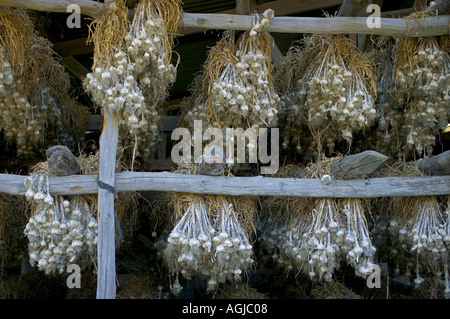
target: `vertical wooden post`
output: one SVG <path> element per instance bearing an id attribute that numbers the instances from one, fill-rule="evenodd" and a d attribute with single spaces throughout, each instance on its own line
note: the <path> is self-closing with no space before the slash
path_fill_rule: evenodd
<path id="1" fill-rule="evenodd" d="M 341 6 L 337 15 L 338 17 L 349 16 L 354 16 L 352 17 L 358 16 L 363 12 L 365 11 L 367 7 L 371 2 L 372 1 L 366 0 L 344 0 Z"/>
<path id="2" fill-rule="evenodd" d="M 116 278 L 115 255 L 115 213 L 114 209 L 115 185 L 115 177 L 116 159 L 119 127 L 116 115 L 105 109 L 104 116 L 103 131 L 100 137 L 100 157 L 98 185 L 98 236 L 97 249 L 98 259 L 97 290 L 96 299 L 114 299 L 116 296 Z"/>
<path id="3" fill-rule="evenodd" d="M 236 0 L 236 14 L 245 15 L 249 14 L 250 6 L 249 0 Z"/>
<path id="4" fill-rule="evenodd" d="M 418 11 L 422 11 L 426 9 L 427 5 L 427 1 L 425 0 L 415 0 L 413 6 L 413 8 L 417 10 Z"/>
<path id="5" fill-rule="evenodd" d="M 98 188 L 98 226 L 97 257 L 98 261 L 97 270 L 97 291 L 96 295 L 97 299 L 116 299 L 116 276 L 115 253 L 115 212 L 114 208 L 115 190 L 115 181 L 116 161 L 119 127 L 117 116 L 109 110 L 105 108 L 103 118 L 103 130 L 100 139 L 100 154 L 99 165 Z M 105 2 L 111 2 L 115 0 L 105 0 Z"/>

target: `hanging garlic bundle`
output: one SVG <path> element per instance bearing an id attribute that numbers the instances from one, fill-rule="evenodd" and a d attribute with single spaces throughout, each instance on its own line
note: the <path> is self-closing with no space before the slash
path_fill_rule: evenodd
<path id="1" fill-rule="evenodd" d="M 354 198 L 337 200 L 332 198 L 290 198 L 265 200 L 267 217 L 271 218 L 270 222 L 263 222 L 259 229 L 263 233 L 260 237 L 264 247 L 270 252 L 274 252 L 271 257 L 288 270 L 300 271 L 308 275 L 312 279 L 331 281 L 334 272 L 341 262 L 345 262 L 355 268 L 355 274 L 364 278 L 369 274 L 370 269 L 376 249 L 372 244 L 365 216 L 368 212 L 368 205 L 361 199 Z M 305 173 L 308 177 L 320 175 L 327 170 L 326 165 L 331 161 L 321 160 L 324 162 L 308 166 Z"/>
<path id="2" fill-rule="evenodd" d="M 181 272 L 182 275 L 189 278 L 198 272 L 198 270 L 208 269 L 212 255 L 212 237 L 215 231 L 211 223 L 210 217 L 202 197 L 190 194 L 185 197 L 181 195 L 175 200 L 182 201 L 187 207 L 184 213 L 171 232 L 167 241 L 168 243 L 164 251 L 165 257 L 171 270 L 175 272 Z"/>
<path id="3" fill-rule="evenodd" d="M 250 242 L 250 235 L 253 228 L 253 220 L 256 210 L 254 199 L 244 196 L 239 197 L 215 195 L 205 195 L 185 193 L 173 193 L 172 198 L 176 220 L 167 240 L 161 247 L 164 252 L 165 261 L 176 278 L 172 292 L 177 293 L 182 287 L 179 283 L 178 276 L 180 272 L 185 278 L 190 279 L 194 276 L 199 276 L 207 280 L 207 291 L 214 291 L 218 283 L 222 283 L 227 280 L 234 281 L 242 281 L 242 276 L 253 264 L 252 253 L 252 246 Z M 198 168 L 187 164 L 181 166 L 177 171 L 182 174 L 198 174 Z"/>
<path id="4" fill-rule="evenodd" d="M 341 208 L 346 218 L 346 244 L 341 247 L 346 255 L 347 263 L 351 264 L 355 269 L 356 275 L 364 276 L 368 275 L 374 262 L 374 257 L 376 249 L 372 242 L 368 227 L 368 224 L 365 216 L 369 210 L 368 204 L 362 199 L 354 198 L 349 199 L 344 199 L 340 201 Z"/>
<path id="5" fill-rule="evenodd" d="M 447 220 L 442 212 L 437 198 L 432 196 L 424 197 L 411 197 L 395 199 L 394 204 L 393 215 L 389 223 L 388 230 L 393 242 L 393 247 L 392 252 L 396 258 L 397 262 L 397 268 L 399 263 L 406 264 L 407 270 L 411 265 L 415 265 L 416 278 L 414 280 L 416 284 L 422 283 L 424 278 L 420 277 L 420 269 L 426 267 L 428 263 L 436 263 L 443 268 L 447 287 L 446 291 L 450 290 L 448 283 L 448 267 L 450 239 L 450 235 L 448 232 Z"/>
<path id="6" fill-rule="evenodd" d="M 28 250 L 30 264 L 43 271 L 47 274 L 56 273 L 64 273 L 69 264 L 76 263 L 81 266 L 91 263 L 96 255 L 97 230 L 98 226 L 96 218 L 92 210 L 89 200 L 84 196 L 74 196 L 69 200 L 59 195 L 52 196 L 49 192 L 48 175 L 34 174 L 24 180 L 27 191 L 25 195 L 27 200 L 32 202 L 32 209 L 33 213 L 26 226 L 24 232 L 29 241 Z"/>
<path id="7" fill-rule="evenodd" d="M 166 98 L 168 87 L 175 81 L 176 73 L 176 67 L 172 63 L 172 50 L 175 35 L 179 23 L 181 19 L 181 1 L 177 0 L 168 1 L 166 0 L 145 0 L 139 2 L 136 8 L 134 19 L 130 27 L 130 31 L 125 37 L 127 50 L 135 64 L 135 70 L 140 85 L 145 93 L 146 98 L 152 103 L 157 104 L 161 102 Z"/>
<path id="8" fill-rule="evenodd" d="M 42 150 L 48 144 L 64 144 L 71 148 L 75 147 L 76 142 L 81 140 L 86 129 L 89 113 L 88 109 L 68 96 L 70 81 L 69 77 L 56 55 L 49 40 L 39 36 L 33 29 L 33 24 L 25 11 L 2 8 L 0 12 L 0 31 L 1 35 L 0 56 L 0 130 L 3 129 L 7 142 L 15 144 L 17 155 L 22 156 L 41 155 Z M 73 112 L 77 115 L 75 121 L 71 116 Z"/>
<path id="9" fill-rule="evenodd" d="M 439 134 L 439 130 L 445 127 L 449 123 L 448 108 L 450 100 L 450 54 L 441 49 L 437 38 L 402 38 L 397 41 L 395 62 L 396 62 L 393 97 L 402 108 L 403 123 L 396 123 L 402 130 L 404 140 L 403 153 L 414 150 L 420 153 L 431 154 L 435 140 L 435 136 Z"/>
<path id="10" fill-rule="evenodd" d="M 364 278 L 369 274 L 370 269 L 376 249 L 371 241 L 365 216 L 366 212 L 365 206 L 360 199 L 348 199 L 337 201 L 330 198 L 321 198 L 309 203 L 305 200 L 302 207 L 297 208 L 296 212 L 289 219 L 287 223 L 279 223 L 264 231 L 261 239 L 268 252 L 275 252 L 271 257 L 289 271 L 294 270 L 301 271 L 306 274 L 312 279 L 331 281 L 334 272 L 341 262 L 345 261 L 355 269 L 355 274 Z M 278 247 L 278 251 L 273 248 Z"/>
<path id="11" fill-rule="evenodd" d="M 239 61 L 235 66 L 238 76 L 241 80 L 245 89 L 240 91 L 236 98 L 240 106 L 240 110 L 252 125 L 260 125 L 271 126 L 276 125 L 277 121 L 276 117 L 280 101 L 279 97 L 275 92 L 273 85 L 272 72 L 272 66 L 270 58 L 270 45 L 271 38 L 269 34 L 263 31 L 269 25 L 274 13 L 272 10 L 266 10 L 263 14 L 262 18 L 257 15 L 254 15 L 253 27 L 251 31 L 246 32 L 241 35 L 237 47 L 236 56 Z"/>
<path id="12" fill-rule="evenodd" d="M 128 31 L 129 24 L 127 14 L 126 1 L 114 1 L 105 4 L 105 13 L 99 18 L 94 20 L 90 26 L 89 41 L 94 42 L 94 59 L 91 73 L 88 73 L 83 83 L 86 92 L 90 94 L 95 104 L 101 106 L 102 113 L 106 110 L 117 114 L 119 121 L 119 140 L 131 133 L 135 133 L 139 128 L 139 118 L 130 111 L 127 117 L 124 111 L 128 109 L 144 111 L 146 108 L 144 97 L 135 77 L 134 72 L 134 64 L 129 57 L 124 47 L 124 39 Z M 143 123 L 145 128 L 147 123 Z"/>
<path id="13" fill-rule="evenodd" d="M 134 69 L 135 65 L 129 61 L 128 55 L 124 51 L 120 50 L 115 53 L 114 58 L 118 60 L 111 67 L 96 67 L 94 72 L 88 74 L 84 82 L 85 90 L 90 93 L 95 103 L 102 106 L 102 110 L 108 109 L 118 115 L 119 121 L 119 145 L 127 145 L 131 135 L 134 146 L 140 145 L 139 149 L 145 159 L 149 157 L 158 139 L 159 125 L 153 121 L 158 121 L 159 117 L 155 104 L 148 104 L 142 91 L 134 74 Z M 153 118 L 149 122 L 149 117 Z"/>
<path id="14" fill-rule="evenodd" d="M 216 231 L 216 235 L 212 238 L 213 248 L 215 252 L 214 257 L 215 262 L 212 269 L 210 270 L 211 276 L 207 284 L 207 290 L 213 290 L 216 286 L 218 282 L 224 282 L 227 280 L 241 281 L 241 275 L 251 268 L 254 261 L 252 258 L 253 253 L 249 238 L 248 231 L 241 225 L 242 219 L 241 214 L 250 214 L 244 219 L 252 218 L 252 211 L 240 209 L 240 205 L 246 206 L 251 208 L 251 200 L 243 198 L 230 198 L 217 196 L 213 196 L 209 201 L 219 200 L 220 211 L 216 213 L 215 219 Z"/>
<path id="15" fill-rule="evenodd" d="M 416 152 L 425 156 L 431 154 L 440 130 L 448 124 L 450 117 L 450 112 L 448 107 L 450 99 L 450 58 L 448 45 L 450 36 L 444 35 L 439 37 L 391 38 L 382 36 L 376 43 L 376 49 L 369 54 L 376 61 L 380 94 L 377 104 L 378 113 L 378 129 L 372 138 L 377 150 L 385 154 L 390 154 L 402 160 L 412 157 Z M 431 11 L 414 12 L 404 19 L 408 23 L 424 23 L 425 18 L 436 15 Z"/>
<path id="16" fill-rule="evenodd" d="M 294 268 L 294 264 L 292 263 L 292 259 L 284 254 L 283 245 L 289 241 L 291 223 L 291 219 L 289 216 L 293 215 L 293 212 L 302 211 L 307 209 L 311 203 L 308 199 L 291 197 L 281 199 L 278 197 L 269 197 L 263 199 L 262 210 L 255 226 L 258 234 L 258 240 L 260 247 L 266 251 L 280 265 L 288 271 L 292 271 Z M 299 219 L 295 219 L 294 223 L 298 222 Z M 297 216 L 300 214 L 294 214 Z"/>
<path id="17" fill-rule="evenodd" d="M 378 83 L 377 90 L 377 97 L 375 102 L 377 115 L 376 116 L 376 123 L 370 132 L 367 133 L 365 140 L 361 142 L 361 150 L 367 149 L 368 145 L 372 145 L 372 148 L 383 154 L 391 155 L 398 155 L 400 147 L 398 143 L 400 141 L 399 134 L 400 126 L 396 123 L 402 123 L 402 118 L 401 107 L 396 101 L 391 98 L 394 90 L 393 86 L 395 73 L 395 63 L 393 57 L 395 54 L 395 39 L 387 36 L 380 36 L 374 44 L 376 48 L 366 53 L 369 59 L 373 61 L 376 67 Z M 397 141 L 397 144 L 392 142 Z"/>
<path id="18" fill-rule="evenodd" d="M 49 176 L 52 175 L 47 162 L 41 162 L 33 167 L 31 175 L 25 178 L 24 183 L 27 190 L 25 194 L 26 200 L 30 203 L 31 215 L 25 228 L 24 232 L 29 241 L 28 251 L 31 265 L 37 265 L 38 269 L 43 270 L 48 274 L 65 272 L 67 266 L 72 263 L 76 263 L 81 267 L 90 265 L 96 260 L 98 227 L 97 220 L 97 195 L 52 195 L 49 191 Z M 133 192 L 120 192 L 116 198 L 114 210 L 116 217 L 116 250 L 120 249 L 134 229 L 137 218 L 137 194 Z M 99 170 L 99 152 L 87 156 L 81 155 L 75 159 L 81 168 L 82 174 L 97 175 Z M 116 173 L 127 169 L 119 159 L 116 163 Z M 117 154 L 122 154 L 123 150 L 119 149 Z"/>
<path id="19" fill-rule="evenodd" d="M 185 111 L 182 117 L 182 122 L 193 129 L 195 120 L 200 120 L 208 126 L 217 127 L 230 127 L 229 120 L 223 119 L 223 115 L 231 112 L 235 113 L 239 111 L 236 99 L 232 99 L 233 95 L 239 93 L 242 87 L 240 79 L 236 76 L 235 66 L 236 62 L 235 49 L 234 32 L 229 31 L 225 31 L 223 37 L 210 50 L 206 59 L 203 72 L 195 77 L 189 88 L 191 96 L 184 101 L 185 107 Z M 222 80 L 229 82 L 223 82 L 222 86 Z M 235 93 L 233 90 L 235 86 Z"/>
<path id="20" fill-rule="evenodd" d="M 286 116 L 289 120 L 285 145 L 290 139 L 297 138 L 297 149 L 301 151 L 302 147 L 296 133 L 296 127 L 305 128 L 305 119 L 309 128 L 314 132 L 320 132 L 327 128 L 325 141 L 330 151 L 334 150 L 335 142 L 344 140 L 351 146 L 354 133 L 361 131 L 370 127 L 376 116 L 376 112 L 373 104 L 376 93 L 376 73 L 373 63 L 359 51 L 353 41 L 343 35 L 313 35 L 306 37 L 303 41 L 305 48 L 293 50 L 287 58 L 295 64 L 301 70 L 296 69 L 297 83 L 287 95 L 285 99 Z M 284 72 L 280 71 L 278 75 L 285 76 Z M 288 75 L 288 83 L 292 81 Z M 292 54 L 300 55 L 294 58 Z"/>
<path id="21" fill-rule="evenodd" d="M 210 51 L 206 60 L 203 73 L 193 89 L 194 100 L 191 108 L 184 116 L 184 121 L 189 123 L 196 119 L 206 119 L 207 123 L 214 127 L 224 128 L 231 127 L 253 128 L 272 126 L 276 125 L 279 105 L 279 98 L 274 89 L 272 75 L 272 66 L 270 58 L 270 46 L 271 36 L 265 31 L 273 16 L 273 10 L 268 9 L 264 12 L 262 16 L 255 14 L 251 31 L 244 32 L 239 38 L 236 45 L 234 41 L 234 32 L 225 32 L 223 38 Z"/>
<path id="22" fill-rule="evenodd" d="M 166 1 L 162 0 L 145 0 L 138 3 L 133 21 L 130 26 L 127 19 L 126 1 L 117 1 L 106 6 L 105 13 L 101 18 L 94 20 L 95 31 L 89 35 L 95 46 L 93 72 L 87 75 L 84 85 L 87 92 L 91 94 L 95 103 L 101 106 L 102 110 L 108 109 L 118 115 L 120 128 L 119 143 L 124 146 L 131 143 L 144 159 L 149 159 L 155 149 L 154 147 L 159 140 L 159 132 L 161 124 L 159 105 L 167 97 L 169 85 L 175 81 L 176 71 L 176 66 L 171 65 L 173 40 L 181 17 L 181 2 L 177 0 Z"/>
<path id="23" fill-rule="evenodd" d="M 164 251 L 165 258 L 172 272 L 176 274 L 181 273 L 185 278 L 191 279 L 195 274 L 207 279 L 207 292 L 215 289 L 218 283 L 222 283 L 227 280 L 238 281 L 242 279 L 241 275 L 247 271 L 253 264 L 252 249 L 249 239 L 248 230 L 242 225 L 247 220 L 251 220 L 254 208 L 251 200 L 244 198 L 233 198 L 222 196 L 206 196 L 190 194 L 174 194 L 176 214 L 181 216 L 169 235 Z M 240 212 L 244 209 L 250 209 L 244 212 L 250 216 L 243 216 Z"/>
<path id="24" fill-rule="evenodd" d="M 309 275 L 311 279 L 316 278 L 331 281 L 334 270 L 339 265 L 340 257 L 340 247 L 344 242 L 345 231 L 341 225 L 341 217 L 339 216 L 336 204 L 332 199 L 319 199 L 315 204 L 312 212 L 308 212 L 312 216 L 300 222 L 290 230 L 289 238 L 293 241 L 287 241 L 284 245 L 285 254 L 291 254 L 291 258 L 294 258 L 296 267 L 305 267 L 302 270 Z"/>
<path id="25" fill-rule="evenodd" d="M 33 34 L 33 24 L 25 10 L 19 9 L 11 9 L 3 6 L 0 10 L 0 97 L 6 96 L 9 92 L 14 91 L 12 88 L 16 82 L 20 87 L 22 84 L 22 75 L 28 56 L 30 49 L 29 45 Z"/>
<path id="26" fill-rule="evenodd" d="M 178 0 L 145 0 L 139 2 L 136 8 L 135 15 L 129 31 L 125 38 L 125 44 L 127 52 L 134 65 L 133 75 L 137 82 L 145 100 L 140 104 L 133 104 L 126 108 L 125 115 L 132 127 L 130 134 L 134 136 L 142 154 L 143 158 L 150 158 L 160 137 L 158 133 L 161 129 L 160 104 L 166 99 L 170 85 L 175 81 L 177 65 L 172 65 L 172 48 L 174 44 L 174 37 L 181 19 L 182 3 Z"/>

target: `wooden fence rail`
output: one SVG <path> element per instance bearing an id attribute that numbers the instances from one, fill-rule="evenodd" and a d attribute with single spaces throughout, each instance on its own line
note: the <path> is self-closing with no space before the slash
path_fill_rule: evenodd
<path id="1" fill-rule="evenodd" d="M 344 34 L 371 34 L 397 36 L 407 36 L 411 37 L 444 35 L 450 33 L 449 16 L 444 15 L 437 18 L 432 17 L 415 22 L 408 22 L 403 19 L 389 18 L 380 18 L 380 28 L 370 28 L 367 24 L 367 17 L 346 17 L 324 18 L 300 17 L 274 17 L 267 31 L 271 32 L 294 33 Z M 188 28 L 213 29 L 250 30 L 252 26 L 253 17 L 245 15 L 202 13 L 185 13 L 178 31 L 182 34 L 184 29 Z M 103 4 L 95 1 L 85 0 L 0 0 L 0 6 L 17 7 L 40 11 L 65 13 L 69 5 L 74 4 L 79 5 L 82 14 L 97 18 L 103 13 Z M 134 16 L 134 10 L 129 10 L 130 17 Z"/>
<path id="2" fill-rule="evenodd" d="M 344 180 L 336 180 L 325 186 L 320 179 L 284 178 L 279 178 L 259 176 L 253 177 L 234 177 L 195 175 L 189 175 L 166 172 L 133 172 L 127 171 L 116 174 L 115 188 L 117 192 L 132 191 L 159 191 L 182 192 L 209 194 L 263 196 L 288 196 L 311 197 L 350 198 L 373 198 L 378 197 L 403 196 L 450 195 L 450 176 L 396 177 Z M 49 178 L 51 194 L 98 194 L 97 175 L 73 175 L 71 176 L 53 176 Z M 25 175 L 0 174 L 0 192 L 21 195 L 25 194 L 26 190 L 23 182 Z"/>

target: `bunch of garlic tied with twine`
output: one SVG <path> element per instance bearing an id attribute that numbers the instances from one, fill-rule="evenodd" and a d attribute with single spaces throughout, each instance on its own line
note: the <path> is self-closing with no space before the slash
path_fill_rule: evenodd
<path id="1" fill-rule="evenodd" d="M 371 126 L 376 116 L 374 101 L 376 94 L 376 75 L 375 68 L 371 61 L 360 52 L 353 41 L 343 35 L 310 35 L 301 40 L 305 47 L 292 46 L 285 58 L 277 64 L 276 73 L 277 81 L 286 93 L 283 99 L 283 108 L 287 121 L 287 135 L 284 146 L 286 147 L 290 139 L 294 139 L 297 143 L 297 150 L 301 151 L 303 147 L 302 142 L 307 143 L 307 138 L 298 138 L 298 128 L 306 128 L 315 133 L 320 132 L 326 128 L 325 142 L 331 153 L 334 149 L 335 142 L 344 140 L 351 146 L 354 133 L 359 132 Z"/>
<path id="2" fill-rule="evenodd" d="M 395 201 L 391 218 L 389 222 L 388 229 L 393 244 L 392 253 L 397 259 L 402 259 L 397 262 L 405 262 L 408 267 L 415 264 L 415 269 L 416 277 L 413 281 L 417 284 L 421 284 L 425 278 L 420 276 L 420 268 L 426 268 L 432 263 L 437 263 L 439 269 L 444 271 L 444 276 L 446 285 L 445 292 L 450 292 L 448 268 L 450 245 L 449 207 L 450 201 L 447 196 L 447 206 L 445 211 L 441 211 L 441 205 L 435 196 L 428 196 L 427 197 L 409 198 L 400 198 Z"/>
<path id="3" fill-rule="evenodd" d="M 38 35 L 34 28 L 33 22 L 26 10 L 1 7 L 0 12 L 0 131 L 3 131 L 8 145 L 13 145 L 19 157 L 30 157 L 34 155 L 41 155 L 42 149 L 49 144 L 64 144 L 70 147 L 74 147 L 76 142 L 83 138 L 89 114 L 88 109 L 69 97 L 70 79 L 59 59 L 55 53 L 49 40 Z M 73 113 L 77 114 L 77 120 L 70 118 Z"/>
<path id="4" fill-rule="evenodd" d="M 228 280 L 241 281 L 243 273 L 249 269 L 253 263 L 252 257 L 253 253 L 248 234 L 241 224 L 240 218 L 236 208 L 226 197 L 216 196 L 202 196 L 189 194 L 190 200 L 186 203 L 187 207 L 186 211 L 172 230 L 167 240 L 167 245 L 164 250 L 164 255 L 170 269 L 176 274 L 180 273 L 188 279 L 196 275 L 207 279 L 207 292 L 216 289 L 218 283 L 222 283 Z M 179 286 L 178 277 L 175 286 Z"/>
<path id="5" fill-rule="evenodd" d="M 95 68 L 94 72 L 87 74 L 84 84 L 86 91 L 90 93 L 95 103 L 114 112 L 118 115 L 120 129 L 119 142 L 121 145 L 126 143 L 131 135 L 134 139 L 134 144 L 145 146 L 139 148 L 144 158 L 150 156 L 148 148 L 157 144 L 159 128 L 156 123 L 160 117 L 155 103 L 147 103 L 143 92 L 134 74 L 135 63 L 130 63 L 127 53 L 121 50 L 115 54 L 116 63 L 108 67 L 99 67 Z"/>
<path id="6" fill-rule="evenodd" d="M 225 32 L 223 38 L 210 51 L 201 76 L 201 83 L 195 84 L 202 87 L 193 89 L 200 91 L 193 94 L 198 96 L 191 109 L 185 116 L 185 120 L 191 122 L 196 119 L 205 119 L 211 126 L 220 128 L 233 127 L 251 127 L 272 126 L 276 125 L 280 98 L 273 88 L 272 67 L 270 54 L 271 36 L 265 31 L 273 16 L 273 10 L 268 9 L 261 15 L 253 14 L 253 29 L 241 34 L 235 45 L 234 32 Z"/>
<path id="7" fill-rule="evenodd" d="M 29 240 L 28 251 L 30 264 L 34 266 L 48 274 L 65 272 L 68 265 L 75 263 L 82 266 L 91 264 L 96 255 L 97 235 L 98 227 L 97 220 L 86 198 L 82 196 L 72 196 L 69 200 L 60 195 L 52 196 L 49 192 L 48 176 L 35 173 L 25 179 L 24 183 L 27 188 L 25 195 L 27 200 L 32 202 L 32 214 L 25 228 L 24 233 Z"/>
<path id="8" fill-rule="evenodd" d="M 129 32 L 125 37 L 127 51 L 135 64 L 135 71 L 138 76 L 138 80 L 148 100 L 158 103 L 164 100 L 168 93 L 168 87 L 175 81 L 176 75 L 176 67 L 172 63 L 172 49 L 174 36 L 180 19 L 180 1 L 160 1 L 162 2 L 146 0 L 139 3 Z"/>
<path id="9" fill-rule="evenodd" d="M 94 101 L 103 108 L 118 114 L 120 124 L 124 133 L 119 136 L 121 144 L 125 144 L 131 135 L 131 142 L 134 146 L 145 159 L 150 158 L 156 144 L 159 140 L 160 118 L 159 104 L 167 97 L 169 85 L 175 81 L 177 67 L 171 64 L 173 40 L 177 26 L 181 18 L 181 5 L 178 0 L 166 1 L 144 0 L 137 5 L 133 22 L 128 25 L 125 2 L 121 1 L 107 6 L 108 14 L 96 20 L 97 26 L 92 36 L 94 43 L 98 43 L 99 51 L 95 56 L 94 71 L 88 75 L 84 83 L 85 88 L 92 96 Z M 109 36 L 117 39 L 112 40 L 114 44 L 101 50 L 103 43 L 110 43 L 103 38 Z M 119 22 L 115 25 L 110 15 L 115 15 Z"/>
<path id="10" fill-rule="evenodd" d="M 450 118 L 449 104 L 450 100 L 450 54 L 442 49 L 436 37 L 418 39 L 402 38 L 397 41 L 395 62 L 396 66 L 394 80 L 394 88 L 392 96 L 402 110 L 403 123 L 396 124 L 404 133 L 404 138 L 406 139 L 405 150 L 414 150 L 420 153 L 431 154 L 435 140 L 435 136 L 439 134 L 439 130 L 447 126 Z"/>
<path id="11" fill-rule="evenodd" d="M 291 211 L 288 220 L 278 220 L 270 217 L 260 225 L 259 229 L 262 233 L 259 239 L 264 247 L 271 253 L 273 258 L 288 271 L 301 271 L 312 279 L 332 281 L 334 271 L 344 261 L 355 269 L 355 275 L 365 278 L 371 271 L 376 248 L 372 244 L 365 216 L 367 212 L 367 205 L 360 199 L 344 199 L 337 201 L 331 198 L 319 198 L 313 202 L 306 200 L 299 202 L 295 199 L 291 199 L 295 204 L 291 206 L 296 212 Z M 304 207 L 297 207 L 298 203 Z"/>

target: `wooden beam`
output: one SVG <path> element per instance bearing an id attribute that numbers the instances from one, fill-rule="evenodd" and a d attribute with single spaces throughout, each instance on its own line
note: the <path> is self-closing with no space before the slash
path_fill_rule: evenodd
<path id="1" fill-rule="evenodd" d="M 97 293 L 96 295 L 97 299 L 115 299 L 116 295 L 115 241 L 115 211 L 114 207 L 115 187 L 115 176 L 117 148 L 119 128 L 118 120 L 115 114 L 106 111 L 104 118 L 104 129 L 100 138 L 100 162 L 98 180 L 98 237 L 97 250 L 98 258 Z"/>
<path id="2" fill-rule="evenodd" d="M 100 147 L 99 170 L 97 185 L 98 185 L 98 229 L 97 252 L 97 284 L 96 299 L 116 299 L 116 293 L 115 230 L 115 218 L 116 216 L 114 204 L 116 192 L 115 188 L 116 180 L 116 161 L 118 144 L 119 128 L 119 121 L 116 114 L 109 109 L 105 109 L 103 121 L 103 130 L 99 140 Z M 105 0 L 105 2 L 111 2 L 116 0 Z"/>
<path id="3" fill-rule="evenodd" d="M 103 13 L 103 4 L 97 1 L 87 0 L 0 0 L 0 6 L 19 7 L 21 8 L 39 11 L 50 12 L 66 13 L 68 5 L 75 4 L 79 6 L 82 14 L 95 18 L 101 17 Z"/>
<path id="4" fill-rule="evenodd" d="M 328 185 L 324 185 L 320 179 L 280 178 L 258 176 L 254 177 L 237 177 L 189 175 L 166 172 L 122 172 L 116 174 L 115 192 L 134 191 L 158 191 L 181 192 L 208 194 L 263 196 L 286 196 L 309 197 L 358 198 L 392 197 L 399 196 L 421 196 L 450 195 L 450 176 L 398 177 L 345 180 L 334 180 Z M 94 194 L 98 192 L 97 176 L 89 175 L 73 175 L 63 177 L 53 176 L 49 178 L 51 194 L 68 194 L 72 195 L 83 194 Z M 0 174 L 0 192 L 18 195 L 25 195 L 26 189 L 23 183 L 25 175 Z"/>
<path id="5" fill-rule="evenodd" d="M 417 10 L 418 11 L 422 11 L 426 9 L 427 5 L 427 0 L 415 0 L 413 5 L 413 9 Z"/>
<path id="6" fill-rule="evenodd" d="M 371 0 L 344 0 L 341 6 L 337 15 L 337 16 L 341 17 L 348 16 L 354 17 L 362 15 L 365 16 L 367 5 L 371 4 Z"/>
<path id="7" fill-rule="evenodd" d="M 72 56 L 65 56 L 63 57 L 62 58 L 62 64 L 70 71 L 81 81 L 83 81 L 86 76 L 90 71 L 86 68 L 77 60 Z"/>
<path id="8" fill-rule="evenodd" d="M 311 17 L 274 17 L 267 31 L 271 32 L 294 33 L 342 34 L 373 34 L 395 36 L 405 36 L 412 37 L 446 35 L 450 33 L 449 20 L 449 16 L 439 16 L 437 19 L 433 18 L 428 18 L 426 23 L 416 24 L 418 23 L 408 24 L 402 19 L 396 19 L 380 18 L 381 28 L 369 28 L 367 25 L 367 18 L 363 17 L 309 18 Z M 204 29 L 214 29 L 251 30 L 253 17 L 240 15 L 214 14 L 184 13 L 181 27 L 192 27 Z M 46 10 L 55 12 L 61 8 L 61 4 L 79 4 L 82 11 L 92 7 L 85 4 L 92 1 L 80 0 L 42 0 L 30 2 L 22 0 L 17 1 L 5 0 L 0 0 L 0 5 L 9 5 L 13 7 L 27 7 L 30 9 L 42 9 L 41 3 L 47 3 L 59 4 L 53 8 L 50 6 L 45 6 Z"/>
<path id="9" fill-rule="evenodd" d="M 268 9 L 274 10 L 276 16 L 281 16 L 292 15 L 306 12 L 311 11 L 323 9 L 340 5 L 344 1 L 340 0 L 279 0 L 273 1 L 266 2 L 260 5 L 256 4 L 250 6 L 250 12 L 257 11 L 261 13 Z M 231 9 L 229 10 L 221 11 L 220 13 L 230 14 L 234 14 L 237 12 L 236 9 Z"/>
<path id="10" fill-rule="evenodd" d="M 87 36 L 82 38 L 74 39 L 71 40 L 55 42 L 54 44 L 54 48 L 60 56 L 73 56 L 86 54 L 90 54 L 94 51 L 94 46 L 92 42 L 87 43 Z"/>
<path id="11" fill-rule="evenodd" d="M 235 12 L 236 14 L 245 15 L 250 14 L 250 1 L 248 0 L 236 0 L 236 5 Z"/>
<path id="12" fill-rule="evenodd" d="M 402 19 L 380 18 L 381 28 L 368 28 L 366 17 L 347 17 L 325 18 L 297 17 L 274 17 L 270 25 L 267 30 L 269 32 L 294 33 L 336 34 L 345 34 L 349 33 L 358 34 L 371 34 L 414 37 L 443 35 L 450 33 L 449 20 L 449 16 L 441 16 L 437 18 L 431 18 L 425 19 L 420 25 L 416 23 L 408 24 Z M 218 14 L 190 14 L 184 13 L 184 25 L 189 26 L 197 26 L 206 29 L 216 29 L 249 30 L 252 28 L 252 17 L 247 16 Z"/>

